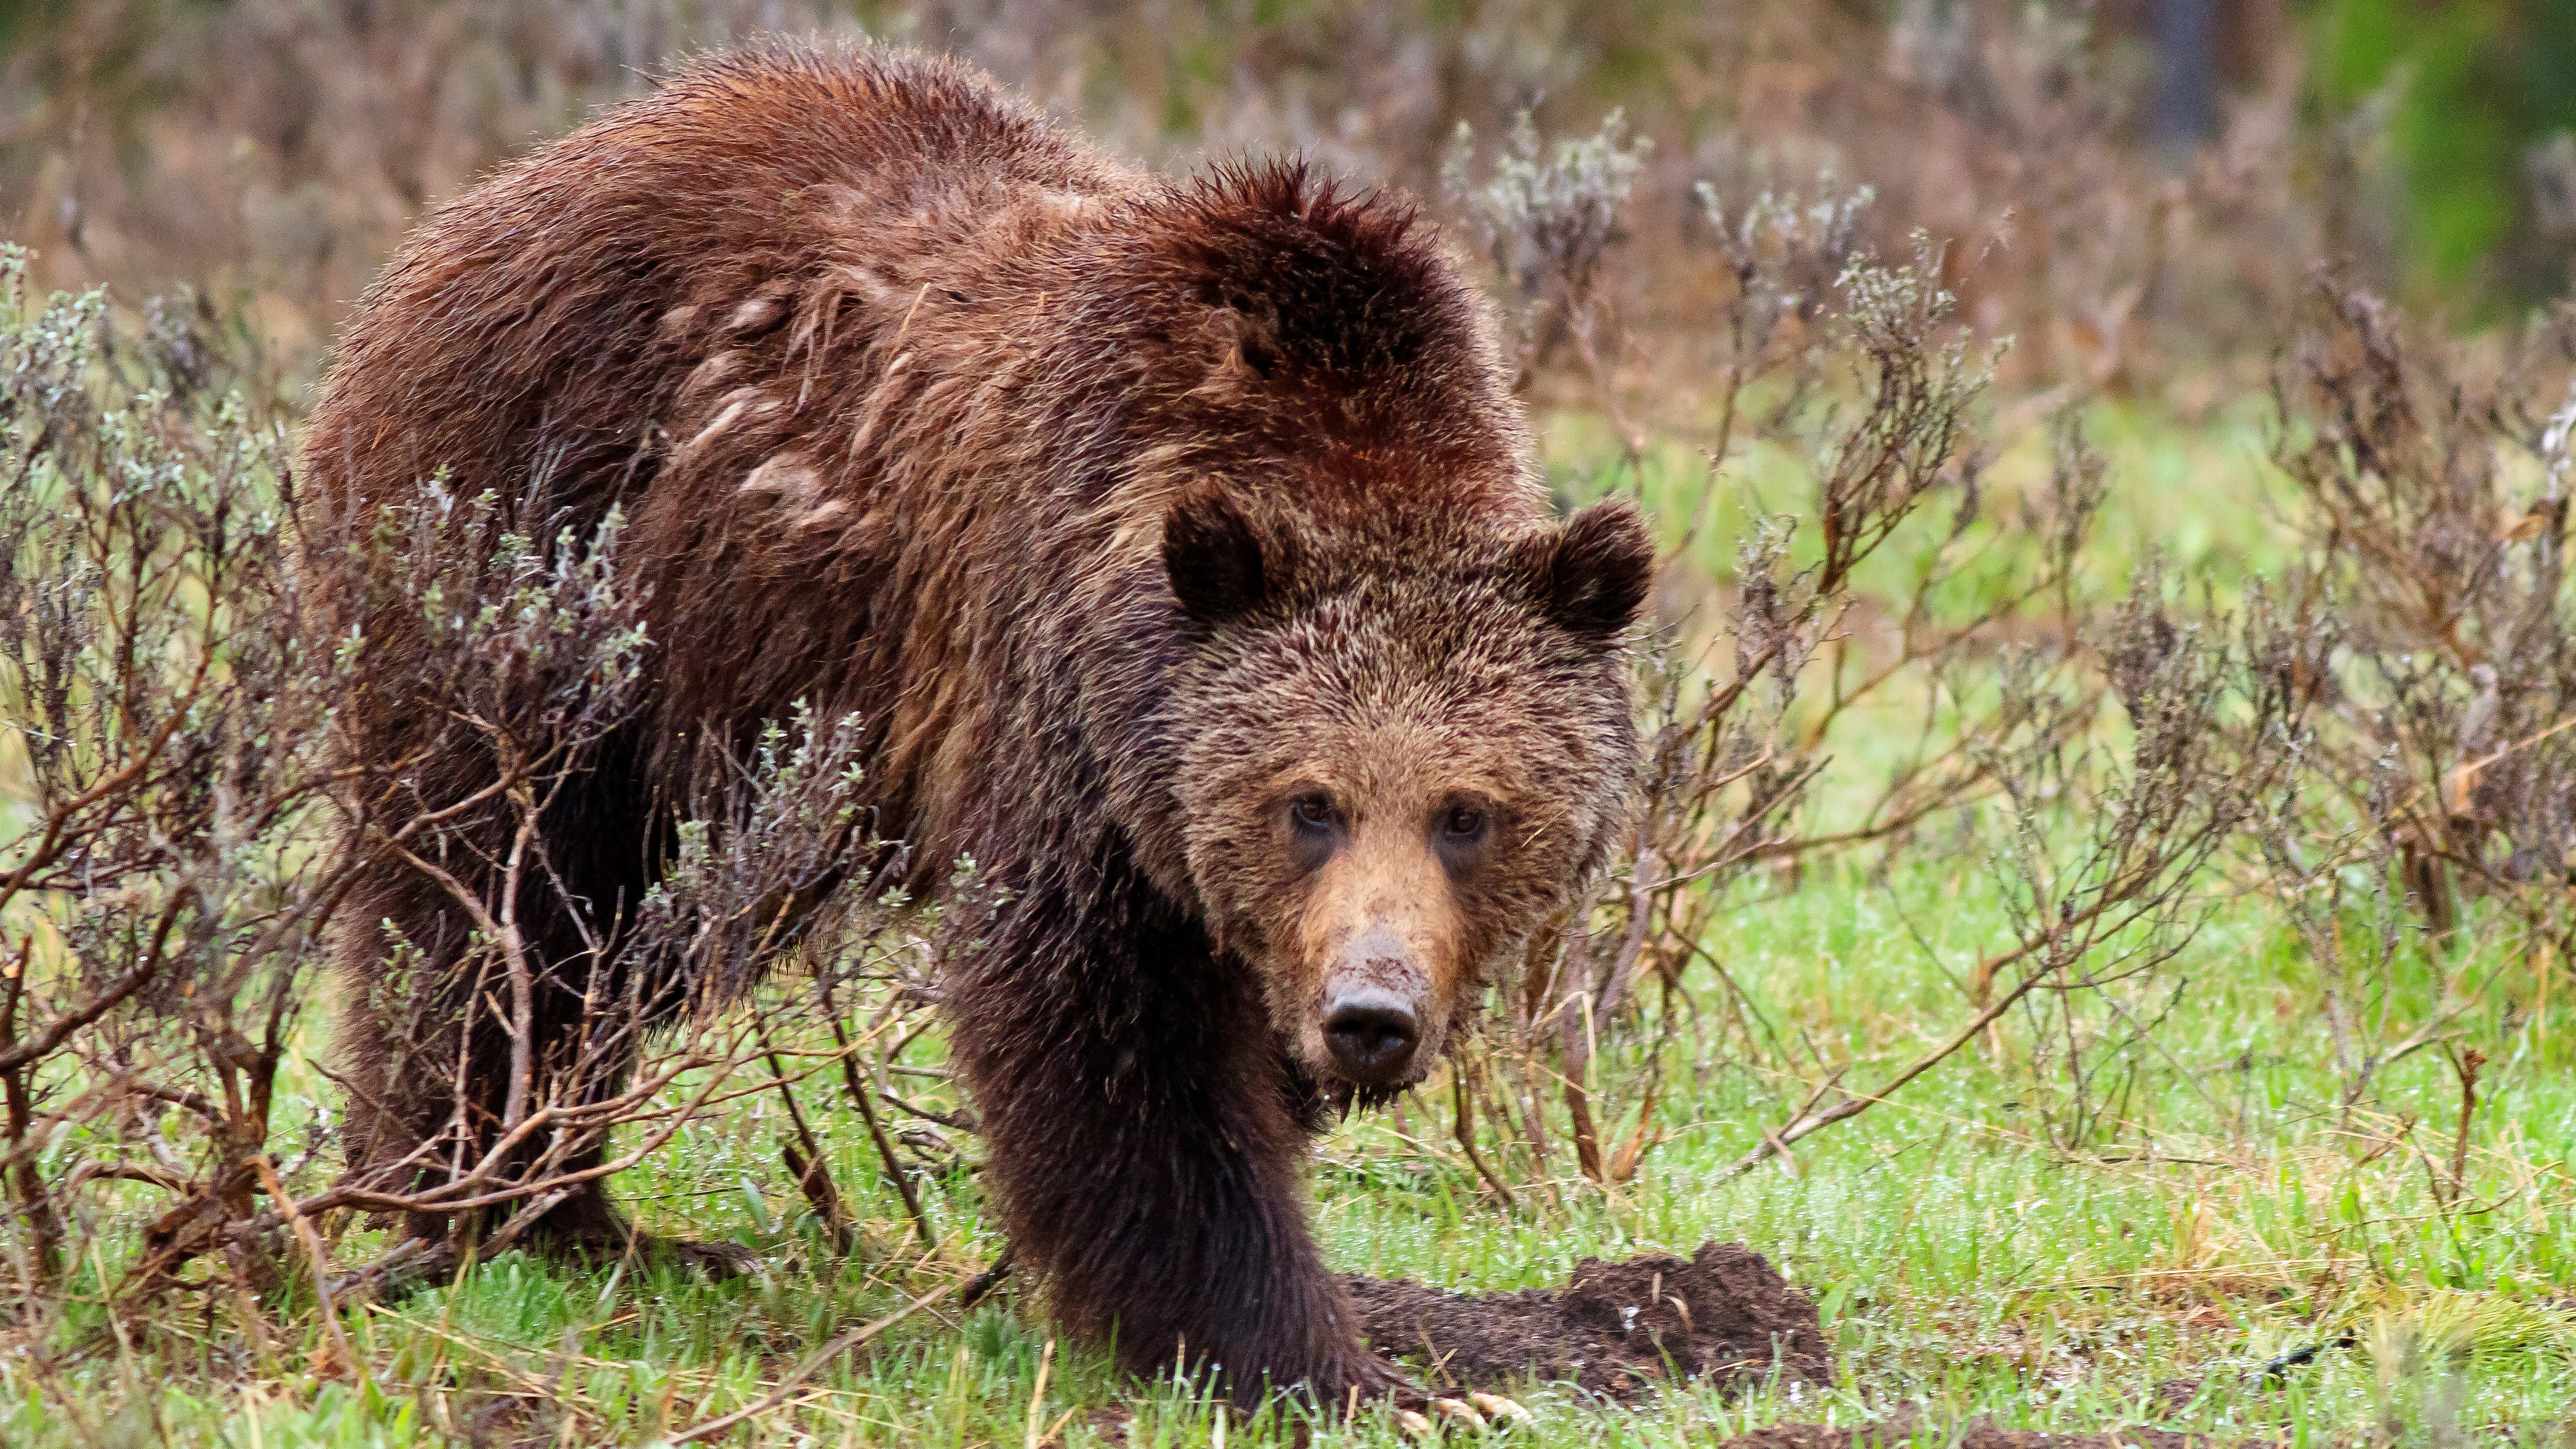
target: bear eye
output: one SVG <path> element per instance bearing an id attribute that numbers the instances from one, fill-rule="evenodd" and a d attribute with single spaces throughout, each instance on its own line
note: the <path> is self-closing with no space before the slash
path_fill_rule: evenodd
<path id="1" fill-rule="evenodd" d="M 1290 802 L 1290 816 L 1296 825 L 1308 831 L 1328 831 L 1335 821 L 1332 799 L 1320 792 L 1310 792 L 1299 796 Z"/>
<path id="2" fill-rule="evenodd" d="M 1448 842 L 1454 844 L 1470 844 L 1482 837 L 1486 829 L 1487 819 L 1485 812 L 1473 806 L 1458 805 L 1447 808 L 1441 816 L 1440 829 Z"/>

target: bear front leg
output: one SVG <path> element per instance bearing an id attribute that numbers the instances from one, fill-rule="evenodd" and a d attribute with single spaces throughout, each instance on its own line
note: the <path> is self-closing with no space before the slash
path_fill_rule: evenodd
<path id="1" fill-rule="evenodd" d="M 1113 1345 L 1124 1368 L 1146 1375 L 1182 1362 L 1221 1369 L 1233 1399 L 1249 1407 L 1269 1390 L 1299 1386 L 1327 1407 L 1403 1387 L 1403 1377 L 1361 1345 L 1348 1299 L 1324 1266 L 1306 1224 L 1307 1141 L 1289 1071 L 1248 968 L 1213 951 L 1203 932 L 1130 870 L 1117 867 L 1038 884 L 1019 895 L 998 938 L 961 958 L 949 995 L 961 1063 L 989 1144 L 986 1178 L 995 1188 L 1014 1252 L 1069 1335 Z"/>

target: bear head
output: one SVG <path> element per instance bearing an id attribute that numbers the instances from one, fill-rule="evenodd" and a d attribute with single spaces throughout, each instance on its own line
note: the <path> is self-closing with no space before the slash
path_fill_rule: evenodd
<path id="1" fill-rule="evenodd" d="M 1179 764 L 1175 791 L 1191 881 L 1212 937 L 1259 973 L 1275 1029 L 1333 1100 L 1378 1101 L 1423 1079 L 1478 996 L 1488 972 L 1564 906 L 1624 818 L 1636 757 L 1624 637 L 1651 585 L 1653 550 L 1635 508 L 1621 500 L 1594 505 L 1562 523 L 1504 522 L 1466 510 L 1377 509 L 1321 520 L 1288 493 L 1210 487 L 1180 498 L 1164 521 L 1163 555 L 1185 652 L 1165 721 Z"/>

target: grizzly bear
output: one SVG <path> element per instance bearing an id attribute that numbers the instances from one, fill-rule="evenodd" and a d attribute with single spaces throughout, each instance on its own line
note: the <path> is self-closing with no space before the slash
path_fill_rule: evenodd
<path id="1" fill-rule="evenodd" d="M 550 536 L 624 510 L 620 559 L 643 590 L 651 705 L 543 817 L 554 887 L 520 901 L 527 938 L 561 961 L 584 949 L 558 900 L 631 901 L 650 885 L 671 739 L 749 736 L 800 706 L 864 720 L 866 803 L 930 884 L 964 857 L 1005 903 L 943 967 L 953 1049 L 989 1151 L 987 1182 L 1016 1257 L 1061 1328 L 1144 1370 L 1188 1358 L 1221 1369 L 1239 1396 L 1296 1384 L 1332 1405 L 1402 1383 L 1364 1344 L 1304 1222 L 1305 1146 L 1329 1109 L 1419 1083 L 1477 1004 L 1486 975 L 1564 906 L 1623 821 L 1636 756 L 1624 638 L 1650 586 L 1652 546 L 1625 502 L 1554 518 L 1486 306 L 1406 201 L 1316 180 L 1300 163 L 1227 164 L 1179 181 L 1110 162 L 968 68 L 912 53 L 773 44 L 708 59 L 495 175 L 429 217 L 357 308 L 301 445 L 301 486 L 317 516 L 363 523 L 442 470 L 460 495 L 490 490 Z M 377 1085 L 349 1103 L 353 1160 L 401 1160 L 450 1110 L 445 1092 L 406 1095 L 381 991 L 349 991 L 336 1034 L 345 1069 Z M 453 897 L 395 859 L 373 862 L 336 943 L 345 976 L 374 982 L 398 940 L 447 961 L 466 934 Z M 394 710 L 352 726 L 363 751 L 466 800 L 488 761 L 417 757 L 450 736 Z M 597 1247 L 629 1231 L 596 1186 L 545 1208 L 542 1244 Z M 558 991 L 535 1027 L 567 1019 Z"/>

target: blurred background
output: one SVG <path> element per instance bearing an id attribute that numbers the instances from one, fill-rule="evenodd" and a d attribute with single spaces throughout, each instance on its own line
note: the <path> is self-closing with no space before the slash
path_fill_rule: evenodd
<path id="1" fill-rule="evenodd" d="M 1873 191 L 1863 241 L 1893 258 L 1925 231 L 1974 331 L 2015 338 L 2004 386 L 2158 396 L 2190 414 L 2258 375 L 2311 266 L 2322 260 L 2458 332 L 2507 320 L 2562 289 L 2576 248 L 2576 0 L 2107 0 L 2094 4 L 1982 0 L 1239 0 L 1203 7 L 1144 0 L 960 0 L 914 5 L 733 0 L 10 0 L 0 18 L 0 227 L 35 252 L 38 283 L 142 297 L 185 283 L 254 332 L 290 384 L 306 379 L 353 300 L 412 220 L 492 166 L 663 76 L 678 58 L 760 30 L 872 36 L 966 55 L 1125 156 L 1173 169 L 1225 152 L 1296 149 L 1349 176 L 1404 186 L 1456 219 L 1443 167 L 1500 154 L 1524 112 L 1542 135 L 1591 136 L 1616 111 L 1638 166 L 1599 291 L 1641 392 L 1687 411 L 1701 359 L 1684 343 L 1729 287 L 1698 193 Z"/>

